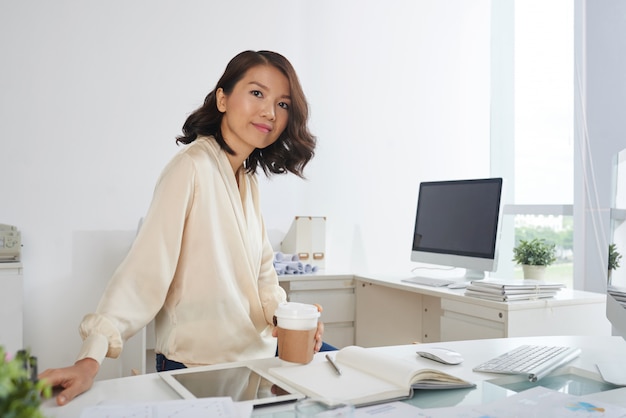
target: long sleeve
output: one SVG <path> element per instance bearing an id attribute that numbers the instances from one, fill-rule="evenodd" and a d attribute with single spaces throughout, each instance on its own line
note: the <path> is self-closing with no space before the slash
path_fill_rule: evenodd
<path id="1" fill-rule="evenodd" d="M 81 324 L 79 330 L 84 342 L 79 358 L 91 357 L 101 362 L 104 356 L 116 358 L 120 354 L 124 342 L 153 319 L 164 303 L 178 264 L 185 222 L 193 201 L 195 170 L 193 162 L 185 153 L 178 155 L 166 168 L 156 186 L 152 202 L 136 238 L 128 254 L 114 273 L 94 313 L 86 315 Z M 104 351 L 104 340 L 109 343 Z"/>
<path id="2" fill-rule="evenodd" d="M 117 357 L 122 349 L 123 342 L 155 318 L 156 350 L 171 359 L 190 366 L 273 356 L 276 346 L 275 338 L 271 337 L 271 322 L 275 307 L 286 298 L 273 267 L 273 254 L 261 215 L 256 176 L 239 172 L 239 186 L 226 155 L 212 138 L 199 138 L 176 155 L 165 168 L 156 187 L 152 203 L 128 255 L 113 275 L 95 312 L 86 316 L 80 326 L 83 345 L 79 358 L 92 357 L 101 362 L 104 356 Z"/>

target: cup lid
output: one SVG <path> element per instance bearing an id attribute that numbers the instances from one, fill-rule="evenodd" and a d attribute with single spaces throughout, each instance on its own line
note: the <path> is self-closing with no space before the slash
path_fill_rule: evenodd
<path id="1" fill-rule="evenodd" d="M 320 317 L 320 313 L 318 310 L 317 306 L 313 305 L 294 302 L 282 302 L 277 308 L 275 312 L 276 317 L 282 318 L 297 319 L 309 319 L 316 318 Z"/>

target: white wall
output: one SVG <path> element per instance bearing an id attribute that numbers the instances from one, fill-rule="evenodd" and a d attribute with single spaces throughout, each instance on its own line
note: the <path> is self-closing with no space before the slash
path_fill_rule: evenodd
<path id="1" fill-rule="evenodd" d="M 327 269 L 338 271 L 409 269 L 410 238 L 419 181 L 489 175 L 489 1 L 400 0 L 391 2 L 365 0 L 309 2 L 286 0 L 212 2 L 200 1 L 26 1 L 0 3 L 0 138 L 0 162 L 2 181 L 0 222 L 16 225 L 22 231 L 25 290 L 25 343 L 39 356 L 41 369 L 72 364 L 81 342 L 76 329 L 83 315 L 94 309 L 106 281 L 128 249 L 139 219 L 148 207 L 158 173 L 177 149 L 173 142 L 186 116 L 200 104 L 232 56 L 245 49 L 273 49 L 286 55 L 296 67 L 311 105 L 311 127 L 319 141 L 316 158 L 309 164 L 306 182 L 289 176 L 262 182 L 264 213 L 273 243 L 277 246 L 295 215 L 327 215 Z M 118 363 L 107 361 L 100 377 L 116 376 Z"/>
<path id="2" fill-rule="evenodd" d="M 298 185 L 299 194 L 294 198 L 284 194 L 280 186 L 265 191 L 266 220 L 285 231 L 294 215 L 324 215 L 328 217 L 328 264 L 342 270 L 375 270 L 406 267 L 409 258 L 418 182 L 428 179 L 458 178 L 489 175 L 489 1 L 458 2 L 442 4 L 432 1 L 411 1 L 389 2 L 314 2 L 307 12 L 305 46 L 308 61 L 304 73 L 312 106 L 312 126 L 319 139 L 318 152 L 308 171 L 309 183 L 289 179 Z M 291 204 L 281 209 L 272 203 L 282 197 Z"/>

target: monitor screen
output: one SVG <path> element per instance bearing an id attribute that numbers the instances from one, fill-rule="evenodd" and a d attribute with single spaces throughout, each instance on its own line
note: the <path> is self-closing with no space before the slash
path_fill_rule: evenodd
<path id="1" fill-rule="evenodd" d="M 626 250 L 626 223 L 624 219 L 626 215 L 626 148 L 616 154 L 613 159 L 613 186 L 612 207 L 610 211 L 610 237 L 609 244 L 615 244 L 614 252 L 622 254 L 626 254 L 623 250 Z M 612 333 L 626 338 L 626 270 L 623 266 L 626 256 L 620 260 L 615 256 L 614 268 L 607 271 L 608 275 L 607 302 L 606 308 L 607 316 L 612 325 Z M 609 260 L 611 251 L 610 247 L 607 253 Z"/>
<path id="2" fill-rule="evenodd" d="M 483 278 L 485 271 L 495 271 L 497 267 L 497 249 L 501 211 L 502 177 L 481 179 L 456 180 L 425 182 L 420 184 L 414 230 L 411 260 L 414 261 L 466 269 L 466 278 Z"/>

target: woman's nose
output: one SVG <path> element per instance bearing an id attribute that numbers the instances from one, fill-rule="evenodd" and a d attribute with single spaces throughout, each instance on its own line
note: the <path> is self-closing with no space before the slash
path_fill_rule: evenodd
<path id="1" fill-rule="evenodd" d="M 275 118 L 276 113 L 273 105 L 266 105 L 264 109 L 263 110 L 263 116 L 267 118 L 269 120 L 273 121 Z"/>

